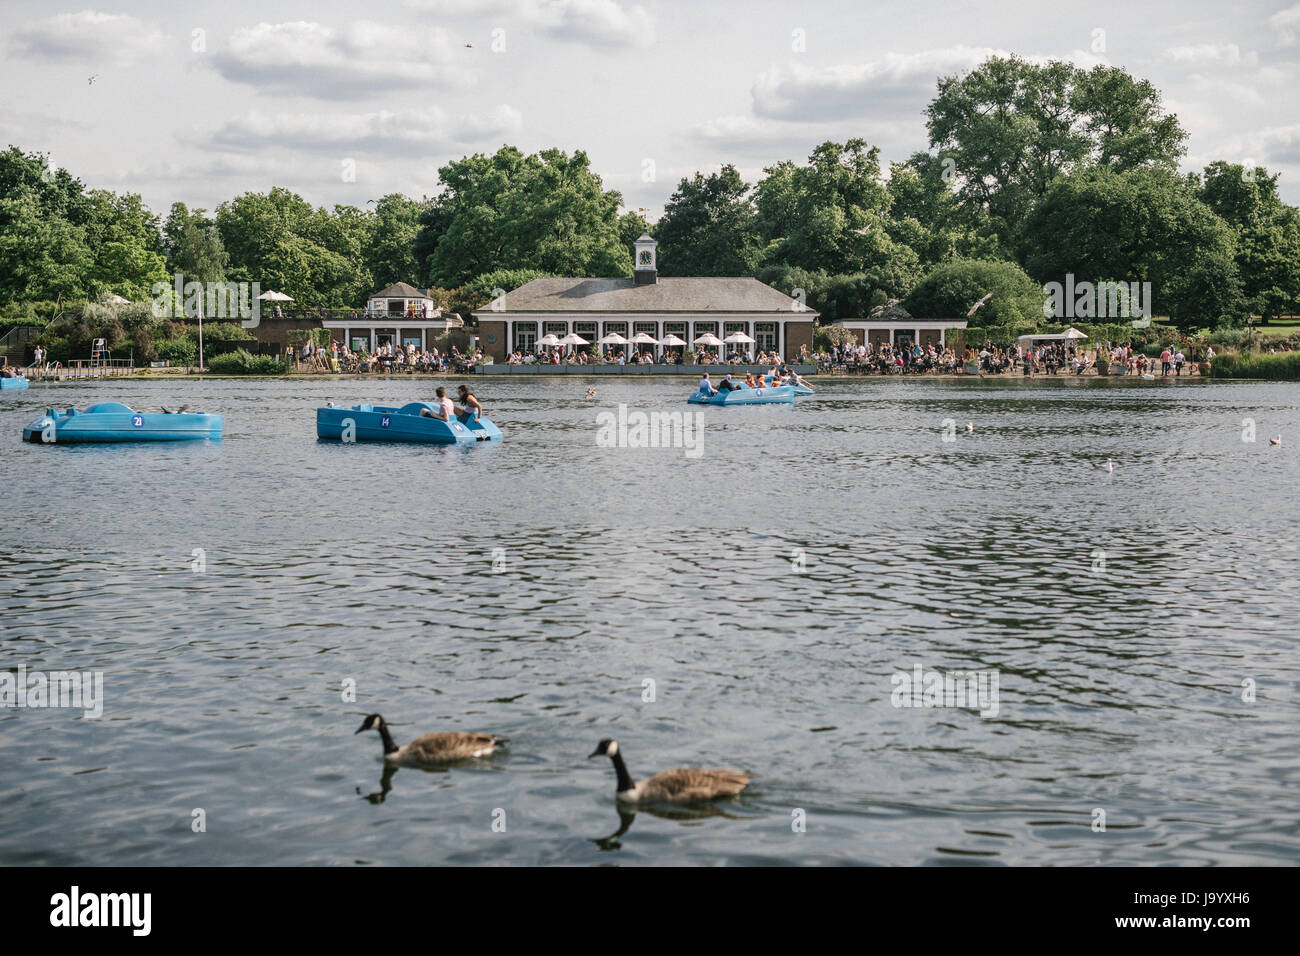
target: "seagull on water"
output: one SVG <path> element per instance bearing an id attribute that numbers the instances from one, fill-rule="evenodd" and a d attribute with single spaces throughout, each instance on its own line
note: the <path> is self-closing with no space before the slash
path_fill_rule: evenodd
<path id="1" fill-rule="evenodd" d="M 968 422 L 965 427 L 965 431 L 968 433 L 973 433 L 974 429 L 973 423 Z"/>
<path id="2" fill-rule="evenodd" d="M 1104 471 L 1108 473 L 1113 473 L 1114 469 L 1114 465 L 1113 460 L 1108 458 L 1104 464 L 1100 464 L 1094 465 L 1094 469 Z"/>
<path id="3" fill-rule="evenodd" d="M 1278 436 L 1272 437 L 1269 440 L 1270 445 L 1280 446 L 1282 443 L 1282 436 L 1279 434 Z"/>

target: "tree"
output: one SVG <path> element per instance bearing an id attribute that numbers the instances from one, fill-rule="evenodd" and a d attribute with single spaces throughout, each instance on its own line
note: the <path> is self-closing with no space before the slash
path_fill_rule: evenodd
<path id="1" fill-rule="evenodd" d="M 416 246 L 431 249 L 426 262 L 431 285 L 459 286 L 480 275 L 501 268 L 529 268 L 560 275 L 631 275 L 631 251 L 621 244 L 618 213 L 622 198 L 618 192 L 604 190 L 600 178 L 591 170 L 588 155 L 578 150 L 571 156 L 555 148 L 527 156 L 507 145 L 490 157 L 478 154 L 450 163 L 438 171 L 443 190 L 435 199 L 423 226 L 442 229 L 436 240 L 426 235 Z"/>
<path id="2" fill-rule="evenodd" d="M 416 257 L 415 244 L 420 228 L 420 218 L 425 204 L 393 192 L 377 201 L 364 247 L 365 267 L 378 286 L 385 286 L 399 281 L 418 286 L 423 285 L 424 271 L 422 264 Z"/>
<path id="3" fill-rule="evenodd" d="M 1220 161 L 1206 166 L 1199 195 L 1205 204 L 1228 223 L 1236 231 L 1235 260 L 1242 283 L 1242 292 L 1249 310 L 1260 315 L 1265 323 L 1273 316 L 1294 313 L 1300 303 L 1300 216 L 1295 208 L 1282 202 L 1277 190 L 1278 174 L 1269 175 L 1265 168 L 1249 168 Z"/>
<path id="4" fill-rule="evenodd" d="M 1172 169 L 1183 152 L 1186 135 L 1174 116 L 1165 116 L 1158 91 L 1146 81 L 1138 81 L 1119 68 L 1097 67 L 1088 72 L 1056 60 L 1039 66 L 1014 56 L 992 57 L 965 75 L 940 78 L 937 95 L 926 110 L 931 146 L 955 163 L 961 202 L 984 209 L 994 221 L 995 232 L 1013 239 L 1019 235 L 1019 226 L 1056 179 L 1087 165 L 1100 165 L 1121 171 L 1152 165 Z"/>
<path id="5" fill-rule="evenodd" d="M 224 281 L 229 258 L 216 225 L 203 209 L 189 210 L 183 202 L 176 202 L 172 206 L 168 217 L 163 226 L 164 244 L 170 270 L 183 274 L 186 278 L 204 282 Z"/>
<path id="6" fill-rule="evenodd" d="M 751 276 L 757 267 L 763 244 L 758 229 L 758 212 L 748 187 L 734 166 L 729 164 L 706 177 L 698 171 L 693 178 L 683 178 L 665 206 L 664 216 L 657 225 L 656 236 L 659 242 L 659 268 L 665 276 Z"/>
<path id="7" fill-rule="evenodd" d="M 972 325 L 989 326 L 1042 321 L 1044 296 L 1041 288 L 1014 262 L 959 259 L 936 267 L 911 293 L 902 304 L 912 315 L 922 318 L 965 318 L 972 307 L 987 295 L 992 294 L 970 321 Z"/>
<path id="8" fill-rule="evenodd" d="M 1167 314 L 1180 329 L 1191 330 L 1241 316 L 1242 305 L 1233 231 L 1226 222 L 1198 198 L 1196 184 L 1163 167 L 1140 167 L 1119 173 L 1107 165 L 1080 170 L 1057 181 L 1031 215 L 1024 228 L 1026 246 L 1034 250 L 1027 262 L 1028 273 L 1041 282 L 1065 282 L 1068 274 L 1077 281 L 1151 282 L 1152 302 L 1146 304 L 1158 314 Z"/>
<path id="9" fill-rule="evenodd" d="M 955 170 L 951 162 L 924 152 L 917 152 L 904 163 L 893 163 L 887 188 L 890 200 L 886 230 L 895 242 L 908 247 L 916 253 L 920 268 L 927 271 L 939 264 L 958 258 L 988 259 L 1011 258 L 997 234 L 992 232 L 987 214 L 978 207 L 963 206 L 958 200 L 955 190 Z"/>

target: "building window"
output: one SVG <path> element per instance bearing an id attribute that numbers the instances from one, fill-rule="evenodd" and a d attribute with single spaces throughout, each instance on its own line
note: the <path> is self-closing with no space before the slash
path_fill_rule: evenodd
<path id="1" fill-rule="evenodd" d="M 759 352 L 776 350 L 777 344 L 777 328 L 775 322 L 760 322 L 755 324 L 753 336 L 756 340 L 754 347 Z"/>
<path id="2" fill-rule="evenodd" d="M 568 333 L 568 323 L 559 321 L 548 321 L 544 323 L 544 330 L 543 337 L 548 334 L 553 334 L 558 338 L 564 338 Z"/>
<path id="3" fill-rule="evenodd" d="M 697 321 L 694 325 L 693 335 L 688 339 L 692 342 L 703 335 L 710 334 L 717 335 L 718 327 L 717 322 Z"/>
<path id="4" fill-rule="evenodd" d="M 578 351 L 589 351 L 595 347 L 594 344 L 599 336 L 597 330 L 597 324 L 594 322 L 574 322 L 574 332 L 579 336 L 591 344 L 587 346 L 577 346 Z"/>
<path id="5" fill-rule="evenodd" d="M 514 327 L 514 348 L 526 354 L 536 351 L 537 331 L 537 322 L 515 322 Z"/>
<path id="6" fill-rule="evenodd" d="M 684 322 L 665 322 L 663 325 L 663 337 L 665 338 L 669 335 L 675 335 L 684 340 L 688 340 L 687 329 L 687 324 Z"/>

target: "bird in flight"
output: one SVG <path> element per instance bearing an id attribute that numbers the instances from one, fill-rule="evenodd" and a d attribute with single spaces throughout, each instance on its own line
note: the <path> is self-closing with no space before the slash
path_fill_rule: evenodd
<path id="1" fill-rule="evenodd" d="M 968 317 L 972 316 L 990 300 L 994 293 L 990 292 L 982 298 L 968 311 L 967 315 Z"/>
<path id="2" fill-rule="evenodd" d="M 98 77 L 98 74 L 93 74 L 88 77 L 88 85 L 93 85 L 95 81 Z"/>

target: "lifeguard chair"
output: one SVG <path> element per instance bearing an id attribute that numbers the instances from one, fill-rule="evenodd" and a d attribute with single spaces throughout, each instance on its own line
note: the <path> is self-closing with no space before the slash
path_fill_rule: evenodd
<path id="1" fill-rule="evenodd" d="M 109 352 L 106 346 L 106 340 L 103 338 L 97 338 L 93 340 L 91 354 L 91 368 L 98 368 L 109 365 Z"/>

